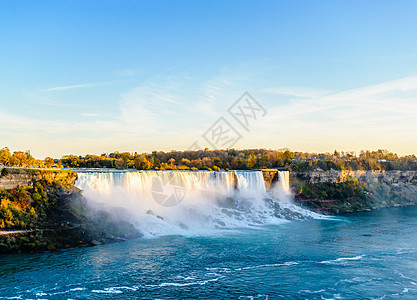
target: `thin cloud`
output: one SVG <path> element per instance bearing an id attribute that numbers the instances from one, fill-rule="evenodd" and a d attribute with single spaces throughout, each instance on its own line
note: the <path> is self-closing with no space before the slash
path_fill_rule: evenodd
<path id="1" fill-rule="evenodd" d="M 32 116 L 21 116 L 0 111 L 0 139 L 7 141 L 9 146 L 15 149 L 30 149 L 41 156 L 60 155 L 67 153 L 83 153 L 118 150 L 122 149 L 144 151 L 155 149 L 165 150 L 187 148 L 210 125 L 221 115 L 227 116 L 227 108 L 245 90 L 246 82 L 226 73 L 205 81 L 157 78 L 121 94 L 114 116 L 103 119 L 92 109 L 77 112 L 87 119 L 76 120 L 65 118 L 53 121 L 36 119 Z M 276 93 L 265 93 L 258 100 L 262 105 L 267 104 L 268 115 L 256 121 L 236 147 L 243 148 L 263 147 L 268 148 L 279 148 L 287 146 L 294 150 L 313 151 L 328 151 L 332 149 L 345 149 L 352 150 L 386 148 L 401 153 L 416 153 L 417 145 L 413 138 L 416 131 L 415 112 L 417 108 L 417 76 L 415 76 L 349 90 L 319 96 L 318 90 L 306 88 L 295 88 L 285 90 L 290 101 L 278 102 Z M 263 89 L 247 88 L 252 94 L 262 94 Z M 293 97 L 290 93 L 294 95 L 310 95 L 310 97 Z M 195 104 L 191 102 L 193 98 L 197 100 Z"/>
<path id="2" fill-rule="evenodd" d="M 79 115 L 82 115 L 80 116 L 89 117 L 98 117 L 101 115 L 97 113 L 83 113 Z"/>
<path id="3" fill-rule="evenodd" d="M 362 149 L 385 148 L 402 153 L 416 151 L 416 144 L 411 137 L 415 136 L 416 129 L 415 112 L 417 108 L 417 75 L 363 87 L 316 97 L 294 99 L 283 105 L 270 107 L 266 118 L 256 124 L 251 130 L 255 133 L 243 141 L 246 147 L 258 143 L 264 143 L 272 137 L 281 145 L 285 145 L 305 151 L 321 151 L 334 148 L 341 149 L 353 148 L 357 151 Z M 293 90 L 294 94 L 302 95 L 304 88 L 299 91 Z M 276 147 L 275 141 L 265 146 Z"/>
<path id="4" fill-rule="evenodd" d="M 78 84 L 62 86 L 55 87 L 42 90 L 41 92 L 48 92 L 61 91 L 73 89 L 85 88 L 89 88 L 103 85 L 115 82 L 113 81 L 108 81 L 104 82 L 88 83 L 86 83 Z"/>
<path id="5" fill-rule="evenodd" d="M 271 88 L 267 88 L 263 90 L 264 92 L 274 94 L 286 95 L 304 98 L 311 98 L 320 97 L 326 95 L 327 95 L 331 92 L 329 90 L 321 89 L 316 89 L 304 87 L 275 87 Z"/>

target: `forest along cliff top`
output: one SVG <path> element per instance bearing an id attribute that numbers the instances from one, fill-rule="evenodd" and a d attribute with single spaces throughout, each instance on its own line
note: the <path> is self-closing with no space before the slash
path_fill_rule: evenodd
<path id="1" fill-rule="evenodd" d="M 64 186 L 71 187 L 73 186 L 77 178 L 77 172 L 70 170 L 53 169 L 33 168 L 4 167 L 0 167 L 0 189 L 12 189 L 17 188 L 23 186 L 31 186 L 34 181 L 44 180 L 50 183 L 55 183 L 60 184 Z"/>

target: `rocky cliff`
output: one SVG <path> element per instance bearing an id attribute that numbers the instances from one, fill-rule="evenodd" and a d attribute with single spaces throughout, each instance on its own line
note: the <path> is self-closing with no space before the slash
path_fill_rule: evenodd
<path id="1" fill-rule="evenodd" d="M 417 184 L 417 171 L 343 171 L 331 170 L 327 171 L 315 170 L 317 171 L 305 172 L 291 172 L 290 176 L 292 183 L 295 187 L 297 183 L 316 184 L 326 182 L 339 183 L 351 178 L 355 179 L 355 178 L 369 183 L 402 184 Z"/>
<path id="2" fill-rule="evenodd" d="M 54 183 L 59 184 L 65 186 L 73 186 L 77 178 L 77 174 L 75 171 L 55 169 L 19 168 L 8 167 L 6 168 L 0 168 L 0 189 L 13 189 L 25 186 L 32 186 L 34 182 L 38 181 L 43 180 L 49 183 Z"/>
<path id="3" fill-rule="evenodd" d="M 96 208 L 93 213 L 80 191 L 74 185 L 77 175 L 75 171 L 59 170 L 31 169 L 14 168 L 3 168 L 0 173 L 0 253 L 40 251 L 86 246 L 90 246 L 107 242 L 123 240 L 128 238 L 140 236 L 139 232 L 130 224 L 122 221 L 110 213 Z"/>
<path id="4" fill-rule="evenodd" d="M 276 169 L 264 169 L 260 170 L 262 171 L 265 183 L 266 188 L 268 191 L 271 187 L 272 183 L 278 180 L 278 170 Z"/>
<path id="5" fill-rule="evenodd" d="M 417 204 L 417 171 L 342 171 L 332 170 L 328 171 L 317 170 L 308 172 L 290 172 L 290 184 L 293 191 L 296 196 L 296 200 L 308 207 L 325 213 L 336 214 L 348 212 L 376 209 L 385 207 L 415 205 Z"/>

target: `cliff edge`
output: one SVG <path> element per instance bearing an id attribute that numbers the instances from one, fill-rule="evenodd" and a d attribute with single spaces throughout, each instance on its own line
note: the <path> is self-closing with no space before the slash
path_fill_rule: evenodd
<path id="1" fill-rule="evenodd" d="M 417 171 L 346 171 L 330 170 L 328 171 L 318 170 L 303 172 L 290 172 L 290 179 L 291 188 L 295 195 L 295 201 L 308 208 L 326 214 L 341 214 L 360 211 L 366 211 L 388 207 L 417 205 Z"/>
<path id="2" fill-rule="evenodd" d="M 44 251 L 87 246 L 91 246 L 108 242 L 119 241 L 141 235 L 131 224 L 119 220 L 108 212 L 97 210 L 92 214 L 80 190 L 73 186 L 78 175 L 75 171 L 63 170 L 14 168 L 1 168 L 0 173 L 0 253 Z"/>

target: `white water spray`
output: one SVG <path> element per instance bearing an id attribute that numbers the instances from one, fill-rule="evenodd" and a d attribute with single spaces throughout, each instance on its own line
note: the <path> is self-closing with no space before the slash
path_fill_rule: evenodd
<path id="1" fill-rule="evenodd" d="M 278 180 L 272 183 L 272 187 L 271 191 L 274 197 L 274 199 L 279 199 L 280 202 L 287 202 L 291 200 L 292 198 L 289 181 L 289 172 L 287 171 L 278 171 Z"/>
<path id="2" fill-rule="evenodd" d="M 314 217 L 318 215 L 292 204 L 289 185 L 289 172 L 280 172 L 278 181 L 270 192 L 266 191 L 263 175 L 261 171 L 240 171 L 220 172 L 198 171 L 126 171 L 102 170 L 86 170 L 78 171 L 77 187 L 83 190 L 83 194 L 88 201 L 91 207 L 104 207 L 109 211 L 116 211 L 115 208 L 123 208 L 126 214 L 119 217 L 134 224 L 146 236 L 157 236 L 171 234 L 179 234 L 190 235 L 210 233 L 217 230 L 268 224 L 279 224 L 290 218 L 297 218 Z M 155 181 L 163 183 L 155 185 Z"/>

